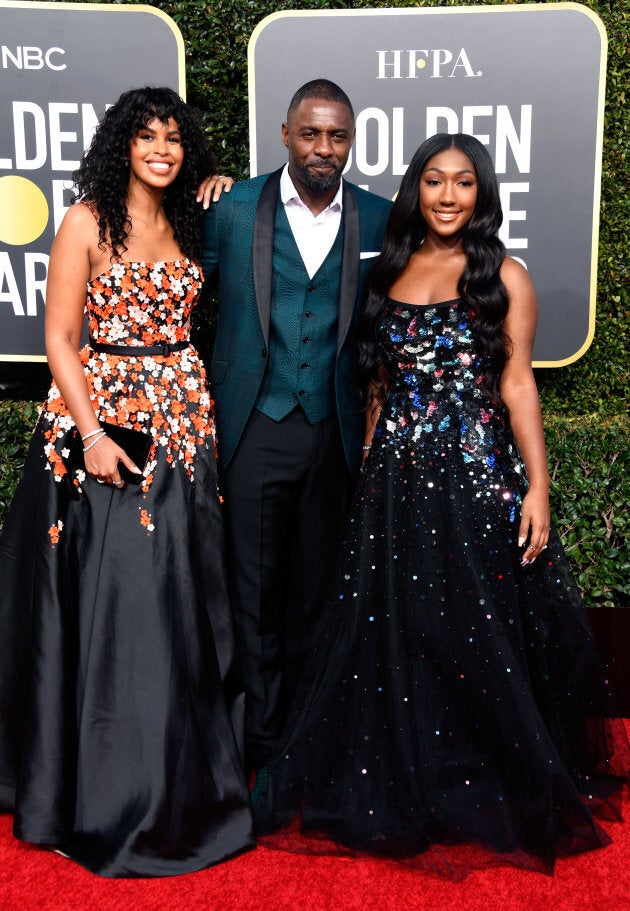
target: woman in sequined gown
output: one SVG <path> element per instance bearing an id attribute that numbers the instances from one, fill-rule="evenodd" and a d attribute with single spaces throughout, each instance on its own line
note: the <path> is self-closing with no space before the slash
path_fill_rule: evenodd
<path id="1" fill-rule="evenodd" d="M 557 857 L 608 843 L 593 815 L 618 818 L 621 782 L 628 769 L 628 745 L 622 723 L 605 718 L 604 688 L 586 615 L 549 514 L 547 468 L 540 410 L 531 364 L 537 302 L 525 269 L 508 257 L 496 235 L 502 219 L 492 162 L 481 143 L 469 136 L 441 134 L 421 145 L 408 170 L 392 211 L 384 248 L 372 275 L 365 316 L 362 362 L 369 383 L 364 466 L 350 514 L 333 589 L 281 748 L 255 806 L 256 825 L 266 844 L 308 851 L 365 851 L 393 856 L 455 876 L 500 855 L 504 860 L 550 871 Z"/>
<path id="2" fill-rule="evenodd" d="M 14 833 L 20 839 L 56 848 L 98 874 L 113 877 L 160 876 L 199 870 L 252 846 L 251 814 L 241 755 L 242 695 L 233 670 L 232 630 L 226 587 L 222 520 L 217 485 L 213 414 L 204 368 L 189 340 L 191 312 L 201 289 L 202 274 L 194 258 L 199 242 L 195 204 L 196 186 L 214 166 L 203 133 L 188 107 L 168 88 L 126 92 L 105 116 L 75 178 L 84 201 L 69 209 L 52 248 L 47 293 L 46 342 L 53 383 L 42 411 L 0 545 L 0 798 L 4 807 L 15 811 Z M 139 483 L 124 483 L 119 468 L 137 471 L 130 457 L 99 425 L 99 420 L 145 432 L 152 439 L 148 462 Z M 75 432 L 83 436 L 85 468 L 77 468 L 69 453 Z M 90 340 L 79 352 L 85 306 Z"/>

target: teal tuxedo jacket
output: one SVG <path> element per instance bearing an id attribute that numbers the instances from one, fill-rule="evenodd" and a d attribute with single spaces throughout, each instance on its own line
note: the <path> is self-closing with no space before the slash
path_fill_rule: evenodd
<path id="1" fill-rule="evenodd" d="M 204 218 L 203 269 L 207 281 L 218 274 L 219 306 L 215 343 L 210 373 L 215 403 L 220 463 L 224 470 L 228 467 L 260 392 L 268 357 L 272 275 L 273 236 L 281 170 L 236 184 L 230 192 L 211 205 Z M 381 247 L 391 202 L 343 181 L 343 212 L 344 236 L 342 266 L 339 277 L 339 311 L 335 373 L 335 392 L 338 418 L 348 467 L 354 475 L 361 463 L 361 447 L 364 434 L 364 418 L 356 376 L 356 333 L 366 277 Z"/>

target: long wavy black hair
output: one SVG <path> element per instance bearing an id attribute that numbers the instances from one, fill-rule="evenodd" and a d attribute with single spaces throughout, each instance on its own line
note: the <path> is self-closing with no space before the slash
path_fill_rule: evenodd
<path id="1" fill-rule="evenodd" d="M 500 405 L 499 381 L 506 361 L 508 344 L 503 327 L 508 308 L 508 293 L 498 273 L 506 255 L 505 247 L 496 235 L 503 219 L 496 176 L 490 155 L 482 144 L 471 135 L 442 133 L 429 138 L 417 150 L 401 183 L 400 190 L 391 210 L 382 251 L 370 275 L 366 302 L 359 333 L 359 370 L 362 386 L 365 390 L 372 382 L 383 395 L 382 362 L 375 336 L 375 325 L 392 285 L 400 275 L 426 235 L 427 227 L 419 208 L 419 187 L 421 175 L 432 157 L 450 148 L 456 148 L 468 156 L 474 166 L 477 179 L 477 197 L 474 212 L 462 232 L 462 241 L 467 263 L 458 282 L 458 295 L 474 311 L 476 334 L 481 355 L 484 388 L 495 404 Z"/>
<path id="2" fill-rule="evenodd" d="M 78 191 L 73 201 L 82 198 L 94 204 L 98 213 L 99 245 L 104 248 L 110 242 L 113 259 L 122 256 L 127 249 L 126 242 L 132 228 L 126 202 L 129 180 L 129 149 L 134 136 L 154 118 L 166 123 L 170 117 L 177 122 L 184 152 L 183 164 L 176 178 L 164 193 L 163 205 L 179 246 L 186 256 L 195 257 L 200 253 L 201 229 L 196 196 L 197 187 L 203 178 L 217 171 L 216 163 L 202 128 L 193 110 L 172 89 L 165 87 L 145 87 L 124 92 L 115 104 L 107 110 L 96 130 L 90 146 L 73 176 Z"/>

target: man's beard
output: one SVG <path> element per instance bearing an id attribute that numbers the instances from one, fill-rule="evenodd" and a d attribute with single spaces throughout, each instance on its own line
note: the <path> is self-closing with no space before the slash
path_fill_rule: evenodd
<path id="1" fill-rule="evenodd" d="M 309 166 L 325 165 L 334 168 L 332 173 L 324 175 L 319 175 L 306 168 L 301 171 L 301 177 L 304 184 L 311 190 L 315 192 L 323 192 L 330 189 L 338 183 L 342 175 L 342 169 L 334 166 L 322 161 L 314 162 Z"/>

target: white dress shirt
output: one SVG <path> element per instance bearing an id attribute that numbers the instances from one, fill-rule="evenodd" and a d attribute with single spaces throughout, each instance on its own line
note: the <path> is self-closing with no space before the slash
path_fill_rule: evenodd
<path id="1" fill-rule="evenodd" d="M 340 227 L 342 210 L 342 180 L 333 201 L 316 217 L 301 199 L 289 175 L 287 163 L 282 172 L 280 182 L 280 195 L 295 240 L 309 277 L 312 278 L 319 269 L 332 247 Z"/>

